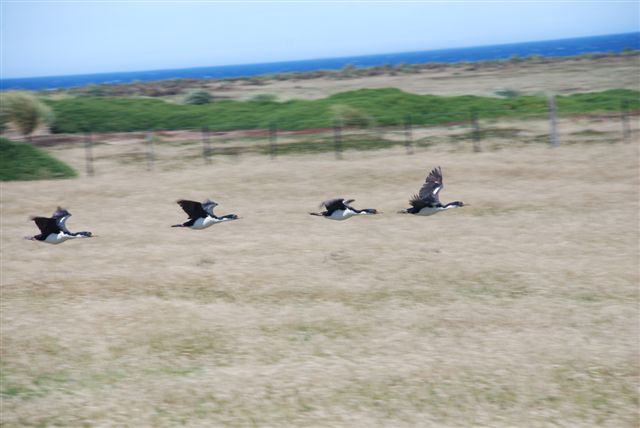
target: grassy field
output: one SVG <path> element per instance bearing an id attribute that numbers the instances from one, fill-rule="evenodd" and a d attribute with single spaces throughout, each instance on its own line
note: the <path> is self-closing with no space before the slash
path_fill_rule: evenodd
<path id="1" fill-rule="evenodd" d="M 638 426 L 639 349 L 638 280 L 638 141 L 631 144 L 575 143 L 552 149 L 537 143 L 478 153 L 441 143 L 406 156 L 403 147 L 345 154 L 345 161 L 335 161 L 332 154 L 282 156 L 273 161 L 259 154 L 215 158 L 212 165 L 160 158 L 154 172 L 144 172 L 144 162 L 126 163 L 108 156 L 96 159 L 98 175 L 75 180 L 1 183 L 2 279 L 1 312 L 2 426 L 435 426 Z M 463 200 L 470 206 L 423 219 L 395 214 L 419 188 L 429 169 L 441 164 L 445 181 L 442 200 Z M 75 214 L 69 222 L 71 230 L 91 230 L 99 237 L 50 247 L 21 238 L 37 232 L 28 215 L 49 215 L 59 203 Z M 199 232 L 167 227 L 185 219 L 175 199 L 217 199 L 219 214 L 238 213 L 243 219 Z M 321 200 L 336 196 L 356 198 L 356 207 L 375 207 L 385 214 L 335 223 L 307 215 Z M 61 147 L 52 151 L 82 172 L 84 165 L 82 148 Z"/>

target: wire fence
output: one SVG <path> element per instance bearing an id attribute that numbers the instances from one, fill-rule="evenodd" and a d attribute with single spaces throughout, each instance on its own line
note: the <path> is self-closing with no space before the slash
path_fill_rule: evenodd
<path id="1" fill-rule="evenodd" d="M 304 122 L 298 123 L 302 129 L 282 130 L 275 121 L 263 128 L 225 131 L 213 130 L 207 127 L 174 130 L 150 129 L 145 132 L 62 134 L 31 137 L 31 143 L 40 146 L 83 144 L 85 152 L 86 174 L 90 176 L 98 173 L 94 161 L 107 157 L 117 157 L 121 162 L 143 164 L 147 170 L 153 171 L 159 159 L 170 161 L 179 158 L 194 160 L 200 157 L 204 164 L 210 165 L 217 156 L 239 156 L 245 154 L 259 154 L 269 156 L 273 161 L 283 155 L 333 152 L 336 160 L 345 159 L 345 152 L 371 150 L 403 146 L 407 156 L 435 144 L 447 143 L 461 150 L 469 150 L 477 153 L 515 144 L 546 144 L 555 147 L 565 144 L 602 142 L 611 143 L 630 143 L 639 130 L 639 112 L 631 112 L 623 106 L 620 112 L 584 115 L 562 114 L 557 110 L 554 99 L 550 98 L 547 110 L 509 116 L 508 112 L 483 110 L 481 115 L 473 109 L 459 116 L 461 120 L 445 122 L 437 113 L 406 115 L 402 123 L 390 126 L 379 125 L 384 119 L 370 120 L 361 117 L 336 119 L 331 128 L 304 128 Z M 106 145 L 118 147 L 107 154 L 102 148 Z M 425 122 L 439 123 L 426 127 Z"/>

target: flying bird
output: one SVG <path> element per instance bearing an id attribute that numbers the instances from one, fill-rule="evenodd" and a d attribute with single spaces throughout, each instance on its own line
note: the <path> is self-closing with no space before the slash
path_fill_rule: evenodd
<path id="1" fill-rule="evenodd" d="M 87 231 L 75 232 L 70 232 L 66 226 L 66 221 L 71 217 L 71 213 L 65 209 L 58 207 L 51 217 L 31 217 L 31 220 L 35 222 L 41 233 L 37 235 L 25 238 L 28 239 L 53 244 L 59 244 L 68 240 L 78 238 L 88 238 L 93 237 L 92 233 Z"/>
<path id="2" fill-rule="evenodd" d="M 429 216 L 448 209 L 461 207 L 465 205 L 462 201 L 457 201 L 451 202 L 444 205 L 439 201 L 439 193 L 443 187 L 442 171 L 440 167 L 436 167 L 430 172 L 425 181 L 418 194 L 413 196 L 410 202 L 411 207 L 398 212 L 401 213 L 412 214 L 422 216 Z"/>
<path id="3" fill-rule="evenodd" d="M 237 215 L 233 214 L 218 216 L 213 213 L 213 209 L 219 204 L 209 199 L 208 199 L 202 203 L 188 200 L 178 200 L 177 202 L 188 216 L 189 220 L 181 224 L 172 225 L 171 227 L 187 227 L 193 229 L 204 229 L 218 223 L 239 219 Z"/>
<path id="4" fill-rule="evenodd" d="M 337 198 L 325 201 L 320 204 L 320 208 L 324 206 L 326 210 L 318 213 L 308 213 L 317 216 L 322 216 L 328 219 L 335 220 L 345 220 L 357 215 L 369 215 L 380 214 L 376 209 L 366 209 L 358 210 L 349 205 L 356 200 L 350 199 Z"/>

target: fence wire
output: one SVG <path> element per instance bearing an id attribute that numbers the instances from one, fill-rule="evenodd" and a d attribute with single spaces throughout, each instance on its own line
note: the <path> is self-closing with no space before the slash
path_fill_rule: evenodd
<path id="1" fill-rule="evenodd" d="M 245 154 L 262 154 L 276 160 L 281 155 L 335 152 L 335 159 L 344 159 L 344 151 L 361 151 L 403 146 L 408 155 L 414 154 L 416 150 L 442 143 L 454 144 L 461 149 L 477 152 L 513 144 L 545 143 L 554 146 L 573 143 L 608 142 L 631 142 L 639 127 L 638 112 L 626 112 L 581 115 L 562 113 L 551 108 L 525 114 L 504 115 L 504 110 L 469 111 L 460 114 L 460 119 L 434 125 L 425 125 L 426 114 L 407 114 L 403 123 L 386 126 L 377 121 L 366 124 L 352 124 L 347 121 L 336 121 L 331 128 L 303 128 L 304 120 L 300 129 L 279 129 L 276 121 L 263 128 L 220 131 L 207 126 L 177 130 L 165 129 L 152 129 L 142 132 L 56 134 L 31 137 L 31 143 L 41 146 L 54 146 L 68 144 L 81 144 L 85 147 L 86 174 L 96 174 L 95 159 L 100 157 L 100 146 L 106 144 L 122 146 L 120 156 L 123 162 L 144 162 L 148 171 L 154 170 L 156 161 L 174 159 L 178 157 L 189 159 L 201 158 L 208 166 L 216 156 L 239 156 Z M 433 113 L 428 115 L 428 121 L 441 122 L 444 117 Z"/>

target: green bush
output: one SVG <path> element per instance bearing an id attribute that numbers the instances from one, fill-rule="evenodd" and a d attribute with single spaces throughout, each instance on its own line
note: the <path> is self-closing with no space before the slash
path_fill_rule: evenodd
<path id="1" fill-rule="evenodd" d="M 331 110 L 333 114 L 334 120 L 344 126 L 351 127 L 370 128 L 375 126 L 375 120 L 371 117 L 358 109 L 350 106 L 339 104 L 331 105 Z"/>
<path id="2" fill-rule="evenodd" d="M 519 96 L 520 94 L 519 92 L 513 89 L 507 88 L 503 88 L 495 91 L 494 92 L 497 96 L 507 98 L 513 98 Z"/>
<path id="3" fill-rule="evenodd" d="M 4 138 L 0 138 L 0 181 L 29 180 L 64 178 L 74 177 L 78 175 L 72 168 L 59 160 L 54 158 L 42 150 L 27 144 L 11 141 Z"/>
<path id="4" fill-rule="evenodd" d="M 269 94 L 258 94 L 251 99 L 251 101 L 258 103 L 272 103 L 277 102 L 277 98 L 275 95 Z"/>
<path id="5" fill-rule="evenodd" d="M 205 90 L 200 89 L 189 92 L 185 98 L 184 103 L 190 105 L 199 105 L 208 104 L 212 102 L 213 97 L 209 92 Z"/>

